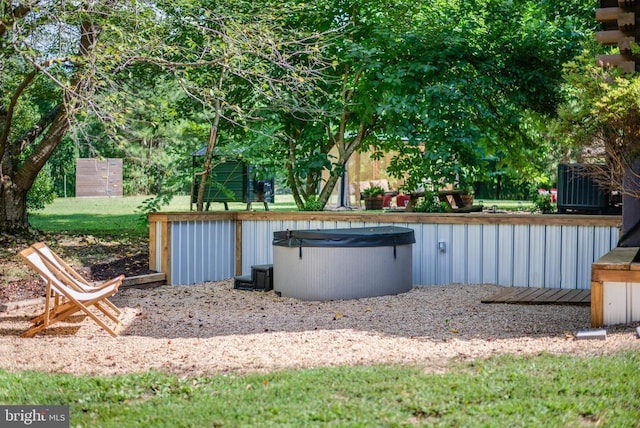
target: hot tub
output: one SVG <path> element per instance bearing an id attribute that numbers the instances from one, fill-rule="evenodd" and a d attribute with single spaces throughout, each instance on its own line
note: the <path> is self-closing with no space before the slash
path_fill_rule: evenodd
<path id="1" fill-rule="evenodd" d="M 409 291 L 412 287 L 412 245 L 415 241 L 414 231 L 408 228 L 384 227 L 312 230 L 291 230 L 274 232 L 273 247 L 273 282 L 274 290 L 283 296 L 306 300 L 323 300 L 350 299 L 395 294 Z"/>

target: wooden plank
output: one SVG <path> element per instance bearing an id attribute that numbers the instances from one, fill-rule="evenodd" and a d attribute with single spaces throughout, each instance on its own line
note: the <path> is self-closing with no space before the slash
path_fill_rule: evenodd
<path id="1" fill-rule="evenodd" d="M 562 289 L 561 291 L 552 296 L 549 300 L 551 302 L 566 302 L 570 300 L 571 299 L 571 295 L 575 294 L 574 291 L 576 290 L 568 289 Z"/>
<path id="2" fill-rule="evenodd" d="M 158 270 L 158 266 L 156 264 L 157 257 L 156 246 L 157 239 L 156 232 L 156 222 L 149 221 L 149 251 L 148 249 L 149 257 L 149 268 L 152 270 Z"/>
<path id="3" fill-rule="evenodd" d="M 166 274 L 159 272 L 161 273 L 157 273 L 127 277 L 121 282 L 124 287 L 140 287 L 145 286 L 149 284 L 153 284 L 160 285 L 166 283 Z"/>
<path id="4" fill-rule="evenodd" d="M 578 300 L 579 298 L 579 303 L 590 303 L 591 301 L 591 290 L 581 290 L 578 294 L 575 299 Z"/>
<path id="5" fill-rule="evenodd" d="M 495 295 L 483 299 L 482 303 L 528 304 L 540 305 L 549 304 L 588 304 L 590 301 L 590 290 L 584 290 L 547 288 L 512 287 L 501 291 Z"/>
<path id="6" fill-rule="evenodd" d="M 167 222 L 162 222 L 160 225 L 161 232 L 160 243 L 160 253 L 161 267 L 160 271 L 165 273 L 168 284 L 172 285 L 171 266 L 171 253 L 172 249 L 171 246 L 171 224 Z"/>
<path id="7" fill-rule="evenodd" d="M 468 214 L 448 213 L 411 213 L 407 212 L 379 213 L 373 213 L 355 210 L 351 211 L 332 211 L 316 212 L 292 211 L 288 212 L 280 211 L 243 211 L 212 211 L 200 212 L 194 211 L 149 213 L 149 220 L 160 217 L 169 222 L 180 221 L 203 221 L 221 219 L 260 221 L 324 221 L 377 223 L 430 224 L 506 224 L 513 225 L 574 226 L 578 223 L 582 226 L 605 227 L 619 227 L 621 223 L 621 216 L 579 215 L 570 214 L 560 215 L 547 215 L 472 213 Z"/>
<path id="8" fill-rule="evenodd" d="M 592 269 L 613 270 L 626 270 L 630 269 L 630 265 L 638 252 L 639 248 L 637 247 L 616 247 L 601 257 L 592 264 Z"/>
<path id="9" fill-rule="evenodd" d="M 591 282 L 591 308 L 590 312 L 591 320 L 591 327 L 593 328 L 602 327 L 604 322 L 603 299 L 603 284 L 600 282 Z"/>
<path id="10" fill-rule="evenodd" d="M 570 291 L 557 299 L 557 303 L 562 303 L 566 304 L 570 303 L 577 304 L 583 303 L 583 298 L 586 297 L 590 299 L 590 290 L 568 290 Z"/>
<path id="11" fill-rule="evenodd" d="M 481 300 L 481 303 L 499 303 L 503 302 L 506 298 L 510 297 L 515 291 L 514 288 L 507 288 L 503 290 L 502 290 L 498 293 Z"/>
<path id="12" fill-rule="evenodd" d="M 611 21 L 617 21 L 619 15 L 625 13 L 625 10 L 619 7 L 610 7 L 606 8 L 596 8 L 595 13 L 595 17 L 596 21 L 600 22 Z"/>
<path id="13" fill-rule="evenodd" d="M 593 270 L 591 280 L 598 282 L 640 282 L 640 271 L 636 270 Z"/>
<path id="14" fill-rule="evenodd" d="M 517 290 L 519 290 L 519 292 L 514 293 L 511 297 L 505 300 L 505 303 L 515 302 L 527 302 L 531 300 L 532 296 L 536 296 L 540 292 L 541 288 L 535 288 L 513 287 Z"/>
<path id="15" fill-rule="evenodd" d="M 546 303 L 550 301 L 551 301 L 552 297 L 562 291 L 562 289 L 543 289 L 529 300 L 532 303 L 541 303 L 539 304 Z"/>

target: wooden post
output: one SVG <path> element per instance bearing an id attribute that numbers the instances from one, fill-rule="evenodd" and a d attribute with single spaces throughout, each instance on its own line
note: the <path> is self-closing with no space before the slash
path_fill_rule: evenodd
<path id="1" fill-rule="evenodd" d="M 594 328 L 602 327 L 604 323 L 603 310 L 603 286 L 602 282 L 592 281 L 591 284 L 591 302 L 590 306 L 591 316 L 591 327 Z"/>
<path id="2" fill-rule="evenodd" d="M 149 219 L 149 268 L 165 274 L 166 278 L 167 284 L 172 285 L 171 272 L 171 229 L 166 217 L 158 217 L 154 219 Z"/>

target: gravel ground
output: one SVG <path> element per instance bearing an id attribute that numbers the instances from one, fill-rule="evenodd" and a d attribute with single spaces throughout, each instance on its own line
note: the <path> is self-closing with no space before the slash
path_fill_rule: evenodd
<path id="1" fill-rule="evenodd" d="M 589 306 L 481 304 L 480 300 L 500 291 L 503 287 L 492 285 L 456 285 L 420 287 L 399 295 L 350 300 L 313 302 L 280 297 L 273 292 L 234 291 L 231 280 L 179 287 L 164 286 L 153 289 L 123 289 L 111 300 L 125 312 L 119 337 L 113 339 L 88 318 L 75 317 L 68 322 L 56 324 L 33 338 L 21 338 L 20 333 L 29 327 L 29 319 L 42 310 L 42 304 L 25 306 L 0 314 L 0 367 L 11 370 L 39 370 L 48 372 L 105 375 L 138 372 L 153 369 L 184 375 L 193 375 L 232 372 L 259 372 L 310 367 L 339 365 L 402 364 L 419 366 L 430 372 L 443 372 L 452 361 L 468 360 L 506 353 L 533 354 L 542 352 L 581 355 L 603 354 L 626 349 L 640 350 L 640 339 L 636 338 L 635 325 L 608 327 L 606 340 L 575 340 L 576 331 L 589 329 Z"/>

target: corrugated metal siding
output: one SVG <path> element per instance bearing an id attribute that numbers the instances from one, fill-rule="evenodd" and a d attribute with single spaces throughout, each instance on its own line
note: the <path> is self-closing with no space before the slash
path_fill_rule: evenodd
<path id="1" fill-rule="evenodd" d="M 249 273 L 251 265 L 272 263 L 272 244 L 273 232 L 281 230 L 325 229 L 392 225 L 413 228 L 417 241 L 413 248 L 413 280 L 415 285 L 437 285 L 455 283 L 471 284 L 490 283 L 507 286 L 584 289 L 590 289 L 590 269 L 593 262 L 616 246 L 618 231 L 616 227 L 596 226 L 563 226 L 492 224 L 425 224 L 334 222 L 302 221 L 253 221 L 243 220 L 243 272 Z M 445 252 L 439 251 L 438 244 L 442 240 L 447 248 Z"/>
<path id="2" fill-rule="evenodd" d="M 170 284 L 175 285 L 186 285 L 210 281 L 216 281 L 233 277 L 235 269 L 235 222 L 228 220 L 223 221 L 184 221 L 171 223 L 171 275 Z"/>
<path id="3" fill-rule="evenodd" d="M 434 224 L 342 221 L 288 220 L 253 220 L 243 219 L 242 224 L 242 272 L 249 275 L 252 265 L 273 263 L 272 241 L 274 232 L 284 230 L 327 229 L 392 225 L 411 228 L 415 231 L 416 243 L 413 247 L 412 276 L 415 285 L 437 285 L 453 283 L 473 284 L 492 283 L 508 286 L 581 289 L 590 289 L 591 264 L 617 245 L 618 228 L 607 226 L 491 224 Z M 171 284 L 188 284 L 226 279 L 235 275 L 235 224 L 233 220 L 178 221 L 171 224 Z M 447 250 L 441 252 L 437 244 L 443 241 Z"/>
<path id="4" fill-rule="evenodd" d="M 273 257 L 272 243 L 273 239 L 273 233 L 277 231 L 288 230 L 331 229 L 355 227 L 364 227 L 364 223 L 341 222 L 335 221 L 327 222 L 303 220 L 305 221 L 296 221 L 292 220 L 286 221 L 250 221 L 244 220 L 242 224 L 242 249 L 243 253 L 242 262 L 242 273 L 247 274 L 251 273 L 251 265 L 268 264 L 272 263 Z"/>
<path id="5" fill-rule="evenodd" d="M 610 282 L 605 282 L 603 289 L 603 311 L 604 325 L 624 324 L 640 320 L 640 284 L 636 283 Z"/>

